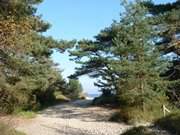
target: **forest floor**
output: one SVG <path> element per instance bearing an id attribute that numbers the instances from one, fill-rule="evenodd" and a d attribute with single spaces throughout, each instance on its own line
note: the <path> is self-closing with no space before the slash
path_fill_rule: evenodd
<path id="1" fill-rule="evenodd" d="M 16 129 L 25 133 L 28 135 L 118 135 L 128 129 L 132 127 L 123 123 L 119 124 L 117 123 L 113 123 L 108 121 L 109 118 L 115 110 L 101 107 L 97 107 L 91 106 L 91 100 L 80 100 L 72 102 L 63 104 L 50 107 L 40 112 L 37 116 L 37 117 L 29 120 L 25 120 L 19 119 L 18 121 L 14 122 L 14 126 Z M 13 122 L 10 123 L 13 125 Z"/>

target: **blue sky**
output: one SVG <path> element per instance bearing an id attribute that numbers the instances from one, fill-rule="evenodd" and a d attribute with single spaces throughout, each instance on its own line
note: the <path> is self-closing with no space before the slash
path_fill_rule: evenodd
<path id="1" fill-rule="evenodd" d="M 110 26 L 112 24 L 113 20 L 118 20 L 119 18 L 119 14 L 121 11 L 120 0 L 45 0 L 42 4 L 38 6 L 38 14 L 42 14 L 42 18 L 47 21 L 52 25 L 51 29 L 46 32 L 45 35 L 49 36 L 53 36 L 54 38 L 59 40 L 62 39 L 68 40 L 75 39 L 79 40 L 84 38 L 87 39 L 93 39 L 93 37 L 99 33 L 99 31 L 106 27 Z M 65 78 L 74 72 L 74 68 L 77 66 L 74 62 L 70 61 L 67 53 L 63 54 L 60 54 L 56 52 L 55 51 L 52 57 L 54 61 L 54 62 L 59 63 L 59 68 L 64 71 L 62 73 Z M 89 93 L 95 93 L 97 92 L 97 88 L 93 86 L 93 82 L 96 80 L 89 79 L 86 75 L 80 78 L 81 82 L 85 91 Z M 153 0 L 157 3 L 159 3 L 173 1 L 175 0 Z"/>

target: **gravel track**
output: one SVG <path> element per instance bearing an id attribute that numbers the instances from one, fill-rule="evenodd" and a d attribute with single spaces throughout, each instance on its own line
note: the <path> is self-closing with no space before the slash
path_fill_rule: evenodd
<path id="1" fill-rule="evenodd" d="M 33 119 L 29 122 L 23 122 L 16 125 L 16 129 L 25 133 L 28 135 L 119 135 L 130 127 L 128 125 L 109 122 L 108 120 L 110 116 L 114 111 L 112 110 L 100 107 L 94 107 L 90 106 L 91 101 L 89 100 L 78 100 L 80 101 L 75 101 L 73 102 L 55 106 L 47 109 L 41 112 L 40 113 L 37 117 Z"/>

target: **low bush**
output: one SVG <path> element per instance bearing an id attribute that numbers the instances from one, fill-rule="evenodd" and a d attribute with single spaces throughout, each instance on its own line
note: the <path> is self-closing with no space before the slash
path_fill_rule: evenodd
<path id="1" fill-rule="evenodd" d="M 58 91 L 54 93 L 55 97 L 57 102 L 66 102 L 70 101 L 70 99 L 64 95 L 63 96 L 62 92 Z"/>
<path id="2" fill-rule="evenodd" d="M 37 114 L 35 113 L 37 112 L 30 111 L 26 111 L 18 110 L 20 111 L 16 111 L 15 110 L 14 115 L 20 117 L 27 119 L 30 119 L 35 118 Z"/>
<path id="3" fill-rule="evenodd" d="M 162 118 L 157 120 L 155 123 L 155 125 L 174 134 L 176 135 L 180 135 L 180 112 L 176 112 L 178 113 L 174 113 Z"/>
<path id="4" fill-rule="evenodd" d="M 70 79 L 68 84 L 67 87 L 66 94 L 65 95 L 69 98 L 73 100 L 81 99 L 81 95 L 83 91 L 83 88 L 80 82 L 79 81 L 79 80 L 74 79 Z"/>
<path id="5" fill-rule="evenodd" d="M 148 122 L 152 122 L 157 119 L 161 118 L 163 115 L 162 110 L 158 109 L 152 110 L 148 109 L 143 111 L 142 109 L 137 107 L 138 108 L 132 107 L 128 107 L 124 108 L 120 108 L 122 109 L 120 110 L 113 115 L 112 116 L 110 119 L 110 121 L 121 122 L 119 121 L 123 122 L 122 121 L 129 124 L 144 123 Z"/>
<path id="6" fill-rule="evenodd" d="M 155 127 L 158 127 L 159 131 L 162 131 L 163 130 L 173 134 L 174 135 L 180 135 L 180 127 L 179 129 L 180 123 L 180 113 L 178 112 L 171 114 L 165 117 L 163 117 L 155 121 L 154 124 Z M 147 127 L 139 126 L 141 127 L 136 127 L 129 130 L 122 134 L 123 135 L 162 135 L 160 134 L 164 135 L 164 133 L 158 132 L 153 131 L 151 127 Z M 120 118 L 118 117 L 120 116 L 116 114 L 115 116 L 114 114 L 114 119 Z"/>
<path id="7" fill-rule="evenodd" d="M 93 101 L 93 105 L 109 105 L 113 106 L 117 105 L 118 101 L 117 103 L 117 97 L 114 95 L 104 96 L 106 95 L 101 95 L 101 96 L 94 99 Z"/>
<path id="8" fill-rule="evenodd" d="M 17 99 L 15 98 L 14 93 L 9 91 L 10 90 L 4 90 L 0 88 L 0 112 L 3 113 L 8 114 L 13 112 L 15 107 L 17 103 Z M 1 84 L 0 86 L 1 88 Z"/>

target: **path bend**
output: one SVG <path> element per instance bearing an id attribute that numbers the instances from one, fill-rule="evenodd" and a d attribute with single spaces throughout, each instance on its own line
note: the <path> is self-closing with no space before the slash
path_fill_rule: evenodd
<path id="1" fill-rule="evenodd" d="M 114 111 L 106 108 L 100 107 L 96 107 L 89 105 L 91 104 L 91 100 L 80 100 L 76 101 L 60 105 L 55 105 L 57 106 L 50 107 L 40 112 L 37 117 L 26 123 L 21 123 L 17 125 L 16 129 L 25 133 L 28 135 L 119 135 L 130 127 L 130 126 L 123 124 L 113 123 L 108 121 L 109 118 Z"/>

